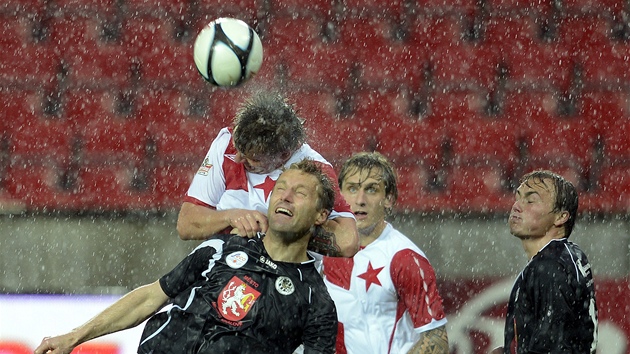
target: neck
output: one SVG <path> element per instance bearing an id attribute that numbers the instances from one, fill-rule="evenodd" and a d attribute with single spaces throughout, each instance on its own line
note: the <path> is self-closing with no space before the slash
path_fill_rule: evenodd
<path id="1" fill-rule="evenodd" d="M 385 220 L 381 220 L 381 221 L 367 228 L 358 230 L 360 238 L 360 246 L 365 247 L 373 242 L 381 235 L 387 224 Z"/>
<path id="2" fill-rule="evenodd" d="M 294 263 L 301 263 L 306 261 L 309 259 L 306 252 L 310 235 L 308 234 L 303 236 L 297 240 L 289 242 L 285 241 L 282 237 L 274 234 L 270 229 L 263 239 L 263 242 L 265 249 L 269 255 L 274 261 Z"/>

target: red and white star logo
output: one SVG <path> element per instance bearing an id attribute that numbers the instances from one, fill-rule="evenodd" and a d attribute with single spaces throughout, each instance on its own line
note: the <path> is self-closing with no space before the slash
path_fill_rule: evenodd
<path id="1" fill-rule="evenodd" d="M 365 273 L 358 275 L 358 277 L 364 279 L 366 282 L 366 292 L 368 291 L 371 284 L 375 284 L 379 286 L 382 286 L 378 278 L 378 275 L 380 272 L 384 267 L 382 267 L 375 269 L 372 266 L 371 262 L 368 263 L 368 268 Z"/>
<path id="2" fill-rule="evenodd" d="M 254 186 L 255 189 L 262 189 L 264 193 L 264 198 L 265 202 L 267 200 L 275 185 L 276 181 L 275 181 L 268 176 L 267 175 L 264 182 Z"/>

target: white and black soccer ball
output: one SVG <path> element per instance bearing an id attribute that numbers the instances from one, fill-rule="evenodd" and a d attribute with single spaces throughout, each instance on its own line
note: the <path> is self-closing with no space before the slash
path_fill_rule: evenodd
<path id="1" fill-rule="evenodd" d="M 257 33 L 243 21 L 232 18 L 219 18 L 206 25 L 196 37 L 194 45 L 194 61 L 197 68 L 204 79 L 217 86 L 237 86 L 250 78 L 260 70 L 263 58 L 263 49 L 261 41 Z"/>

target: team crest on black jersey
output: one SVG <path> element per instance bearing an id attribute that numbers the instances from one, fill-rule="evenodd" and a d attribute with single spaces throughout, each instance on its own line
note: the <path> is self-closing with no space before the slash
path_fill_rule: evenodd
<path id="1" fill-rule="evenodd" d="M 275 285 L 276 289 L 280 294 L 284 295 L 288 295 L 292 294 L 295 290 L 295 287 L 290 278 L 289 278 L 285 276 L 281 276 L 276 279 Z"/>
<path id="2" fill-rule="evenodd" d="M 230 321 L 240 321 L 245 317 L 260 295 L 260 292 L 257 291 L 236 276 L 235 275 L 224 288 L 219 297 L 217 303 L 217 309 L 220 313 L 222 317 Z"/>
<path id="3" fill-rule="evenodd" d="M 209 157 L 206 157 L 200 167 L 197 172 L 197 174 L 205 176 L 207 176 L 209 172 L 213 165 L 210 162 L 208 158 Z"/>

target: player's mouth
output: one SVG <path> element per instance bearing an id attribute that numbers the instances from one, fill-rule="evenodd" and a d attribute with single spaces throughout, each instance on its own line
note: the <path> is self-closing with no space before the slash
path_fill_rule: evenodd
<path id="1" fill-rule="evenodd" d="M 361 211 L 356 211 L 358 212 L 354 212 L 355 218 L 361 220 L 366 218 L 368 214 L 367 212 Z"/>
<path id="2" fill-rule="evenodd" d="M 281 214 L 291 217 L 293 216 L 293 212 L 288 209 L 282 207 L 278 207 L 275 209 L 275 213 L 277 214 Z"/>

